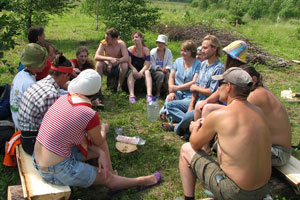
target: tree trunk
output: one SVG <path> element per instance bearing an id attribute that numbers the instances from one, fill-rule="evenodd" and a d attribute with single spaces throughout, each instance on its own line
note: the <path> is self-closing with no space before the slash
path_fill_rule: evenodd
<path id="1" fill-rule="evenodd" d="M 96 11 L 96 30 L 100 29 L 99 28 L 99 3 L 100 5 L 99 1 L 101 0 L 97 0 Z"/>
<path id="2" fill-rule="evenodd" d="M 33 3 L 31 0 L 29 3 L 29 15 L 27 21 L 27 29 L 29 29 L 32 25 L 32 16 L 33 8 L 32 10 L 33 4 Z"/>

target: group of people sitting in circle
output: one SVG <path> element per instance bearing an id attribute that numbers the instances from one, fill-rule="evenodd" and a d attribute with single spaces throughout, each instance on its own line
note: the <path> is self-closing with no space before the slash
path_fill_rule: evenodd
<path id="1" fill-rule="evenodd" d="M 187 40 L 180 46 L 181 57 L 173 61 L 171 50 L 167 49 L 167 36 L 159 35 L 156 42 L 158 46 L 150 51 L 143 43 L 143 38 L 140 32 L 133 33 L 132 38 L 134 45 L 127 49 L 125 43 L 119 39 L 116 30 L 112 28 L 106 31 L 105 40 L 101 41 L 95 56 L 96 63 L 95 69 L 92 61 L 88 59 L 88 50 L 81 46 L 76 53 L 76 59 L 69 60 L 60 52 L 55 51 L 54 47 L 46 40 L 43 27 L 30 27 L 28 36 L 36 38 L 25 46 L 21 58 L 22 70 L 18 72 L 13 81 L 10 98 L 11 109 L 15 126 L 20 132 L 19 136 L 24 151 L 33 156 L 33 164 L 46 182 L 53 184 L 86 187 L 96 184 L 103 185 L 113 190 L 117 190 L 135 186 L 140 190 L 159 184 L 162 176 L 159 172 L 146 176 L 131 178 L 122 177 L 112 168 L 106 137 L 109 127 L 107 123 L 101 123 L 97 112 L 92 109 L 92 104 L 101 97 L 101 83 L 103 74 L 118 77 L 117 91 L 120 91 L 126 77 L 129 89 L 129 102 L 135 103 L 134 86 L 135 80 L 145 78 L 147 89 L 146 101 L 152 101 L 152 78 L 155 82 L 157 91 L 155 96 L 159 96 L 163 84 L 168 85 L 168 94 L 160 113 L 161 119 L 171 121 L 162 123 L 163 130 L 172 130 L 189 141 L 181 146 L 179 166 L 185 199 L 195 199 L 195 185 L 197 177 L 211 191 L 216 199 L 263 199 L 269 192 L 268 181 L 271 175 L 271 166 L 281 166 L 287 163 L 291 155 L 291 128 L 287 112 L 277 97 L 262 85 L 262 76 L 253 67 L 246 64 L 247 44 L 240 40 L 234 41 L 223 49 L 217 36 L 209 35 L 203 38 L 201 47 L 197 47 L 193 41 Z M 211 143 L 217 151 L 217 161 L 211 158 Z M 98 166 L 89 165 L 84 161 L 97 158 Z M 224 51 L 226 55 L 225 66 L 219 59 Z M 37 76 L 41 74 L 44 76 L 37 82 Z"/>

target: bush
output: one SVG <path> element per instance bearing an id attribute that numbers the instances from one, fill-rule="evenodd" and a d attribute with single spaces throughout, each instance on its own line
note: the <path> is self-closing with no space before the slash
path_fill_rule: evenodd
<path id="1" fill-rule="evenodd" d="M 291 19 L 287 21 L 289 22 L 287 23 L 294 25 L 300 25 L 300 20 L 298 19 Z"/>
<path id="2" fill-rule="evenodd" d="M 200 3 L 199 4 L 199 0 L 193 0 L 191 4 L 191 7 L 195 7 L 193 8 L 198 7 L 199 7 Z"/>
<path id="3" fill-rule="evenodd" d="M 214 12 L 212 12 L 213 17 L 217 19 L 229 19 L 230 17 L 229 16 L 229 12 L 226 10 L 214 10 Z"/>

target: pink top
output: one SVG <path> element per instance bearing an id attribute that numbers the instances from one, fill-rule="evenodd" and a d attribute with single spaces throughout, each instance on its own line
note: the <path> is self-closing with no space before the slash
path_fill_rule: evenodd
<path id="1" fill-rule="evenodd" d="M 60 156 L 65 157 L 71 157 L 71 148 L 78 145 L 82 143 L 83 139 L 87 136 L 87 131 L 92 129 L 100 124 L 100 121 L 97 112 L 92 109 L 90 103 L 77 101 L 76 103 L 72 100 L 72 96 L 69 94 L 60 97 L 49 109 L 46 113 L 43 119 L 38 135 L 36 139 L 47 149 L 52 152 Z"/>

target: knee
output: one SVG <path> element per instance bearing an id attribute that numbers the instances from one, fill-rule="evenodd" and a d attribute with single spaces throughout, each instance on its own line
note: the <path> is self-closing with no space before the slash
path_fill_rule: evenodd
<path id="1" fill-rule="evenodd" d="M 215 110 L 215 106 L 212 104 L 207 104 L 203 107 L 202 112 L 203 113 L 208 114 Z"/>
<path id="2" fill-rule="evenodd" d="M 185 143 L 181 146 L 180 153 L 180 157 L 183 158 L 184 158 L 188 151 L 191 147 L 190 143 L 188 142 L 186 143 Z"/>

